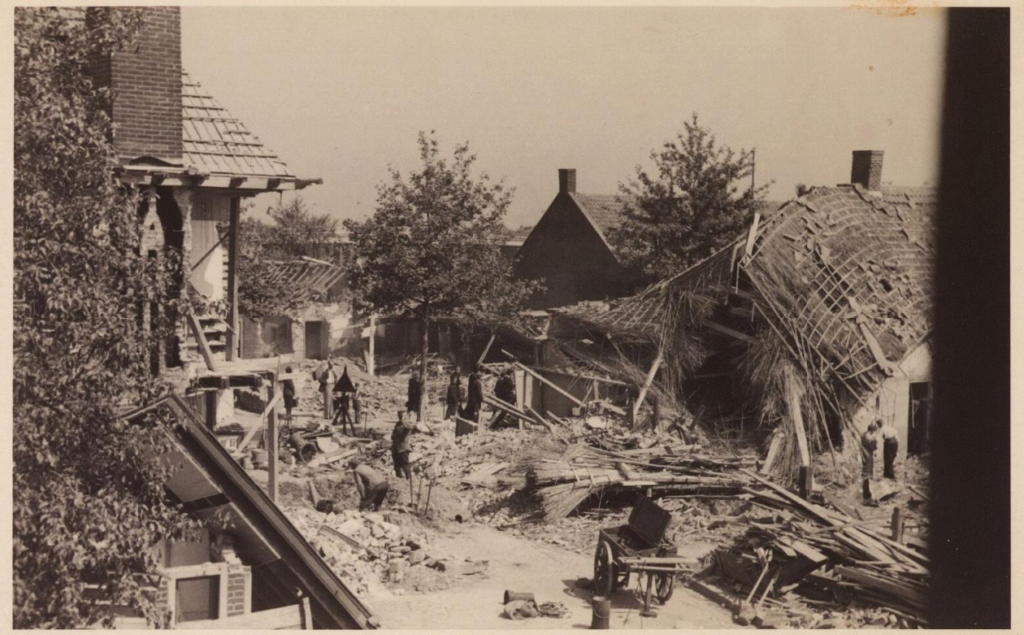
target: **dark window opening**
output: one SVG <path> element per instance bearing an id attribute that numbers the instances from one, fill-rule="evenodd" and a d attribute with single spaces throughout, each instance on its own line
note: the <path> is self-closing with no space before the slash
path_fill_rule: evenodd
<path id="1" fill-rule="evenodd" d="M 220 576 L 206 576 L 202 577 L 180 579 L 176 583 L 176 622 L 180 623 L 201 620 L 218 619 L 219 615 L 220 583 Z"/>
<path id="2" fill-rule="evenodd" d="M 932 393 L 931 384 L 927 382 L 910 383 L 910 398 L 908 418 L 908 439 L 907 450 L 908 454 L 919 455 L 927 453 L 930 445 L 930 429 L 932 410 Z"/>

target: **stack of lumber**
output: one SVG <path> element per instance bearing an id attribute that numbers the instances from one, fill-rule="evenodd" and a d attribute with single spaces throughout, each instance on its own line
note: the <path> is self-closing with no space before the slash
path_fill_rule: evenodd
<path id="1" fill-rule="evenodd" d="M 753 586 L 760 570 L 755 553 L 757 548 L 770 548 L 773 553 L 773 568 L 779 572 L 769 597 L 780 598 L 791 592 L 826 590 L 835 597 L 855 598 L 870 605 L 882 607 L 912 624 L 924 625 L 929 573 L 927 556 L 873 526 L 877 521 L 855 519 L 830 502 L 832 509 L 803 499 L 786 489 L 747 470 L 741 470 L 753 483 L 746 490 L 755 503 L 779 510 L 770 522 L 753 522 L 739 545 L 717 552 L 715 561 L 721 573 L 737 580 L 745 586 Z"/>
<path id="2" fill-rule="evenodd" d="M 737 474 L 736 468 L 746 464 L 733 457 L 719 459 L 710 455 L 676 453 L 664 455 L 664 449 L 650 448 L 637 451 L 616 452 L 582 445 L 572 445 L 559 459 L 540 459 L 530 462 L 527 471 L 527 489 L 531 489 L 540 503 L 542 518 L 551 523 L 567 516 L 593 494 L 616 489 L 641 488 L 676 494 L 727 493 L 739 494 L 750 479 Z"/>

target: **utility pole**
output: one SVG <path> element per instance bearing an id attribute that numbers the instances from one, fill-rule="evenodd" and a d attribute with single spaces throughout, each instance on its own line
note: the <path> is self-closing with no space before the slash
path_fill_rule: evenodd
<path id="1" fill-rule="evenodd" d="M 755 182 L 756 160 L 756 147 L 751 152 L 752 163 L 751 176 L 751 192 L 753 195 L 755 188 Z"/>

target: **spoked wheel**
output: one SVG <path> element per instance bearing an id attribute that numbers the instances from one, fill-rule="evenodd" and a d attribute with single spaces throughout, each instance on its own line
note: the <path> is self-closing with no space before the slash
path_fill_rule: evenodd
<path id="1" fill-rule="evenodd" d="M 658 601 L 663 605 L 667 603 L 673 594 L 676 575 L 669 573 L 659 573 L 656 578 L 656 585 L 655 590 Z"/>
<path id="2" fill-rule="evenodd" d="M 611 549 L 606 541 L 600 541 L 595 552 L 594 563 L 594 584 L 595 594 L 599 596 L 609 597 L 613 591 L 615 580 L 615 567 L 614 560 Z"/>

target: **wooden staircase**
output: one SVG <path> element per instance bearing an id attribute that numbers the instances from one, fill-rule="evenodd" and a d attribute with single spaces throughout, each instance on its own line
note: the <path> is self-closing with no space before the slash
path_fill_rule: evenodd
<path id="1" fill-rule="evenodd" d="M 225 361 L 227 357 L 226 353 L 228 345 L 229 326 L 226 320 L 216 315 L 186 317 L 186 321 L 194 320 L 205 341 L 201 343 L 196 337 L 195 328 L 184 326 L 179 336 L 184 343 L 182 357 L 190 361 L 209 364 L 207 356 L 214 361 Z M 207 352 L 204 354 L 204 343 Z"/>

